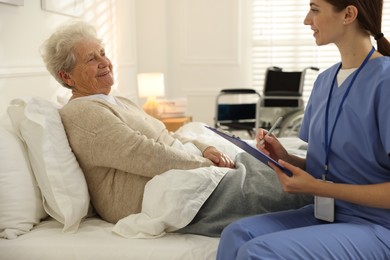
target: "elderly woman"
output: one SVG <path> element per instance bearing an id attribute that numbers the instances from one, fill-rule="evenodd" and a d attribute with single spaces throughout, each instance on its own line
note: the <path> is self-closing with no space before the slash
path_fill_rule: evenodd
<path id="1" fill-rule="evenodd" d="M 189 140 L 167 131 L 163 123 L 147 114 L 135 104 L 126 98 L 109 95 L 114 81 L 112 64 L 107 56 L 101 42 L 96 36 L 94 28 L 84 22 L 76 22 L 61 27 L 43 44 L 42 56 L 49 71 L 62 85 L 70 89 L 73 95 L 68 103 L 59 111 L 71 146 L 85 175 L 92 203 L 96 211 L 104 220 L 115 223 L 120 219 L 134 213 L 140 213 L 145 184 L 153 177 L 171 169 L 190 169 L 214 165 L 222 167 L 234 168 L 235 164 L 230 158 L 212 146 L 193 140 Z M 224 177 L 217 188 L 197 215 L 192 223 L 179 232 L 196 233 L 218 236 L 224 227 L 238 217 L 300 206 L 311 201 L 304 197 L 286 197 L 282 191 L 269 182 L 269 188 L 265 188 L 264 180 L 275 175 L 266 173 L 262 179 L 256 170 L 249 174 L 243 174 L 252 178 L 248 183 L 257 190 L 260 185 L 261 194 L 250 189 L 246 197 L 240 188 L 241 177 L 232 169 Z M 192 153 L 176 148 L 186 144 L 192 145 L 199 154 Z M 260 169 L 259 163 L 253 158 L 255 169 Z M 206 221 L 204 230 L 197 226 Z M 281 200 L 285 203 L 274 203 Z"/>
<path id="2" fill-rule="evenodd" d="M 76 22 L 64 26 L 57 31 L 44 43 L 42 55 L 47 68 L 57 81 L 72 91 L 72 96 L 70 101 L 60 112 L 68 137 L 71 146 L 84 172 L 88 185 L 93 205 L 100 216 L 107 221 L 115 223 L 120 219 L 132 213 L 139 213 L 145 184 L 154 176 L 162 173 L 170 169 L 189 169 L 213 165 L 224 167 L 234 167 L 234 163 L 230 158 L 213 147 L 194 140 L 188 140 L 167 131 L 163 123 L 147 114 L 135 104 L 127 99 L 110 95 L 111 88 L 114 82 L 112 63 L 106 55 L 102 43 L 96 36 L 94 28 L 82 22 Z M 200 150 L 203 157 L 172 148 L 172 144 L 191 142 Z"/>

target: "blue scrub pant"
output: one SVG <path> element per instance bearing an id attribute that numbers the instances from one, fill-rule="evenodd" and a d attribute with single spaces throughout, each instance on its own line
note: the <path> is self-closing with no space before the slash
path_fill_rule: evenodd
<path id="1" fill-rule="evenodd" d="M 313 208 L 312 204 L 301 209 L 265 214 L 257 216 L 245 218 L 235 222 L 226 227 L 222 233 L 217 255 L 217 260 L 241 259 L 339 259 L 390 259 L 390 245 L 386 245 L 387 242 L 380 238 L 389 235 L 389 230 L 366 221 L 357 221 L 351 220 L 347 223 L 343 221 L 332 223 L 323 222 L 314 217 Z"/>

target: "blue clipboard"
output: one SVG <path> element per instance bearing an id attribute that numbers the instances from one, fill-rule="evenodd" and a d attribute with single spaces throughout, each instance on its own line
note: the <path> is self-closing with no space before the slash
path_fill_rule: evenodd
<path id="1" fill-rule="evenodd" d="M 246 142 L 242 140 L 238 137 L 236 137 L 220 131 L 212 127 L 206 126 L 205 127 L 207 128 L 224 138 L 242 149 L 248 153 L 253 156 L 266 165 L 269 166 L 268 163 L 270 161 L 284 171 L 288 176 L 292 176 L 292 174 L 289 170 L 285 168 L 276 161 L 270 157 L 254 147 L 250 145 Z"/>

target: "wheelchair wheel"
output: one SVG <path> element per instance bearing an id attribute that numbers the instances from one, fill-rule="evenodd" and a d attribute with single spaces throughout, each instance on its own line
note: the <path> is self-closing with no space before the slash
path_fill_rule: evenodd
<path id="1" fill-rule="evenodd" d="M 290 115 L 285 118 L 282 123 L 279 130 L 278 137 L 294 137 L 298 136 L 304 114 L 304 111 L 296 111 Z"/>

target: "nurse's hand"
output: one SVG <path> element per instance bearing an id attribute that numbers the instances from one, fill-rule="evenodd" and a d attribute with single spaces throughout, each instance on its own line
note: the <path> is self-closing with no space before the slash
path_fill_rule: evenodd
<path id="1" fill-rule="evenodd" d="M 288 160 L 289 155 L 287 151 L 281 144 L 275 135 L 271 134 L 270 136 L 267 135 L 268 131 L 264 129 L 260 128 L 259 128 L 256 134 L 256 147 L 261 151 L 269 156 L 273 159 L 277 161 L 280 159 L 284 160 Z M 263 142 L 261 141 L 264 140 Z"/>
<path id="2" fill-rule="evenodd" d="M 278 160 L 278 163 L 282 166 L 287 169 L 292 173 L 291 177 L 287 175 L 277 166 L 271 162 L 269 164 L 271 168 L 275 171 L 278 177 L 284 191 L 289 193 L 300 194 L 313 194 L 316 190 L 316 186 L 319 182 L 314 177 L 302 169 L 282 160 Z"/>

